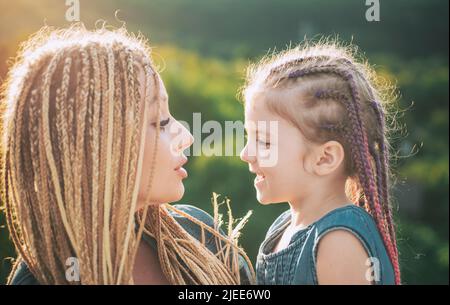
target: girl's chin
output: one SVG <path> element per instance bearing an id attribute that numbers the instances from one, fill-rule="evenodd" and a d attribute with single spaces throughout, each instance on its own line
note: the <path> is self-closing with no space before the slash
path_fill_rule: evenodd
<path id="1" fill-rule="evenodd" d="M 272 203 L 272 201 L 266 196 L 268 195 L 263 194 L 259 191 L 257 191 L 257 199 L 260 204 L 264 205 L 268 205 Z"/>

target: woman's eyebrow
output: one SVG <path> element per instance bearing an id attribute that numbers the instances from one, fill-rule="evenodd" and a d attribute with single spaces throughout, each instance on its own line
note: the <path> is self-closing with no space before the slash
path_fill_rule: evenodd
<path id="1" fill-rule="evenodd" d="M 160 126 L 164 126 L 168 124 L 170 120 L 170 117 L 166 118 L 168 119 L 164 119 L 160 120 Z M 153 126 L 157 126 L 157 122 L 153 122 L 151 123 Z"/>
<path id="2" fill-rule="evenodd" d="M 161 104 L 163 107 L 162 109 L 168 112 L 169 110 L 168 100 L 169 100 L 167 95 L 163 96 L 160 96 L 159 100 Z"/>
<path id="3" fill-rule="evenodd" d="M 161 101 L 165 102 L 169 102 L 168 101 L 169 98 L 167 94 L 163 94 L 165 95 L 160 95 L 159 97 Z"/>

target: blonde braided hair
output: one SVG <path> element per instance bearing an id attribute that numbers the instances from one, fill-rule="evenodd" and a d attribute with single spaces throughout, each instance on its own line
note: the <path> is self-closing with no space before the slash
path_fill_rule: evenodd
<path id="1" fill-rule="evenodd" d="M 240 229 L 248 219 L 249 213 L 233 231 L 231 217 L 227 236 L 220 235 L 217 209 L 215 208 L 216 226 L 212 228 L 168 204 L 157 206 L 147 206 L 135 214 L 143 165 L 145 127 L 148 123 L 147 110 L 159 90 L 156 72 L 149 56 L 150 49 L 145 39 L 127 34 L 126 29 L 88 31 L 80 23 L 62 31 L 44 27 L 23 45 L 4 85 L 2 99 L 3 140 L 2 145 L 2 198 L 5 205 L 8 227 L 19 256 L 12 271 L 23 259 L 40 284 L 74 284 L 65 278 L 66 258 L 77 257 L 81 284 L 131 284 L 134 261 L 141 236 L 144 232 L 156 239 L 161 268 L 171 284 L 240 284 L 238 259 L 241 254 L 251 268 L 253 282 L 254 272 L 250 262 L 244 251 L 238 247 L 237 240 Z M 200 226 L 203 240 L 198 241 L 183 229 L 167 210 L 185 217 Z M 220 250 L 216 255 L 205 247 L 204 231 L 212 233 Z M 150 93 L 141 98 L 138 76 L 139 70 L 145 73 L 145 87 Z M 152 184 L 159 133 L 157 133 L 149 182 L 147 186 L 148 195 Z M 136 222 L 140 226 L 136 234 Z"/>

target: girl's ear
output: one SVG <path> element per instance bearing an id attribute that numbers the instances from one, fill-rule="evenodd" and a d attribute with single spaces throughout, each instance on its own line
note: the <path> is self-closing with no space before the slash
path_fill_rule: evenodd
<path id="1" fill-rule="evenodd" d="M 343 163 L 345 155 L 343 146 L 339 142 L 335 141 L 329 141 L 315 148 L 314 156 L 315 154 L 314 161 L 312 167 L 314 173 L 320 176 L 324 176 L 332 173 L 336 171 Z"/>

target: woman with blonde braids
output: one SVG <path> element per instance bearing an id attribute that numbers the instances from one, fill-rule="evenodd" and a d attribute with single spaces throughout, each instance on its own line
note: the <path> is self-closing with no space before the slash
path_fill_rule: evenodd
<path id="1" fill-rule="evenodd" d="M 231 231 L 228 237 L 220 233 L 218 223 L 202 210 L 186 205 L 171 206 L 165 203 L 180 200 L 184 193 L 183 179 L 188 175 L 182 166 L 188 161 L 182 152 L 193 143 L 192 135 L 169 113 L 168 98 L 163 82 L 151 62 L 149 45 L 142 39 L 129 35 L 124 29 L 87 31 L 81 24 L 64 30 L 42 29 L 24 44 L 5 84 L 2 102 L 3 135 L 2 160 L 2 177 L 3 197 L 9 230 L 19 256 L 9 279 L 10 284 L 237 284 L 253 282 L 253 270 L 246 255 L 237 245 L 237 230 Z"/>

